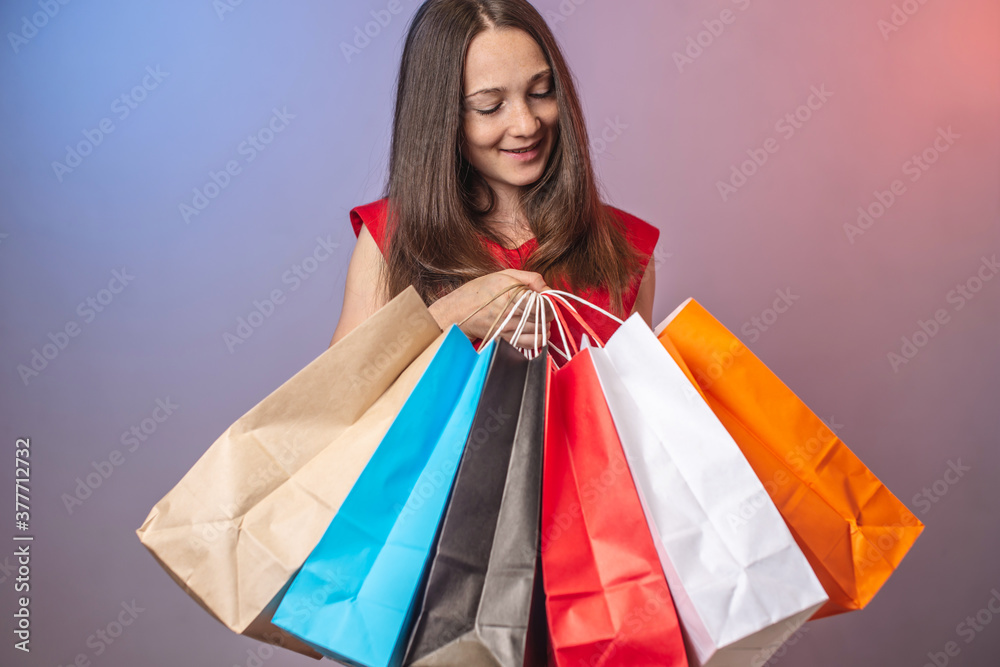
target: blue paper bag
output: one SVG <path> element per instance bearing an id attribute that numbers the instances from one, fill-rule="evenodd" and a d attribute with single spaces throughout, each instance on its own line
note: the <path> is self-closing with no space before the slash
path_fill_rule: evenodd
<path id="1" fill-rule="evenodd" d="M 292 581 L 271 622 L 307 642 L 329 658 L 364 667 L 386 667 L 400 664 L 429 556 L 473 420 L 496 343 L 492 343 L 477 353 L 463 331 L 452 325 L 437 352 L 322 537 Z"/>

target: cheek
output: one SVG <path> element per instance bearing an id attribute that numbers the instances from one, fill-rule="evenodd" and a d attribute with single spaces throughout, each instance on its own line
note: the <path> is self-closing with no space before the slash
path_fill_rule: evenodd
<path id="1" fill-rule="evenodd" d="M 487 122 L 473 120 L 464 124 L 464 132 L 468 146 L 470 151 L 488 151 L 494 149 L 502 138 L 502 132 L 496 130 Z"/>
<path id="2" fill-rule="evenodd" d="M 559 114 L 557 105 L 553 105 L 551 109 L 547 109 L 545 113 L 541 114 L 542 122 L 551 129 L 557 128 L 559 120 Z"/>

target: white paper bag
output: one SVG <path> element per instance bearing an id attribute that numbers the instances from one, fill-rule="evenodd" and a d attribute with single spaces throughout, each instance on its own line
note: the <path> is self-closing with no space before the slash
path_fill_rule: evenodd
<path id="1" fill-rule="evenodd" d="M 828 597 L 760 481 L 728 432 L 639 315 L 635 314 L 622 325 L 602 349 L 592 349 L 594 363 L 624 449 L 685 634 L 690 664 L 708 667 L 757 667 L 764 664 L 789 636 L 827 601 Z"/>

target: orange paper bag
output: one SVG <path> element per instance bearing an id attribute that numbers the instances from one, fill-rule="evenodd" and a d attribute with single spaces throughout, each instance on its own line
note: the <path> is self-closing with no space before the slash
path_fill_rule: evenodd
<path id="1" fill-rule="evenodd" d="M 818 618 L 863 608 L 868 604 L 915 542 L 924 526 L 847 447 L 759 358 L 694 299 L 688 299 L 656 328 L 660 341 L 677 361 L 688 368 L 700 392 L 741 449 L 789 527 L 831 599 L 812 618 Z"/>

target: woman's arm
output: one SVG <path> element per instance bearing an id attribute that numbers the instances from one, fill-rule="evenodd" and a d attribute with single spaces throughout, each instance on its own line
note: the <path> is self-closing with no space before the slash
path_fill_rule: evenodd
<path id="1" fill-rule="evenodd" d="M 342 311 L 330 344 L 335 344 L 385 304 L 378 288 L 379 273 L 386 264 L 382 254 L 366 226 L 362 226 L 348 267 Z"/>
<path id="2" fill-rule="evenodd" d="M 632 313 L 638 312 L 650 328 L 652 328 L 652 314 L 655 291 L 655 257 L 651 256 L 650 257 L 638 290 Z"/>

